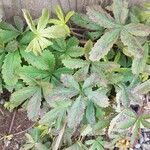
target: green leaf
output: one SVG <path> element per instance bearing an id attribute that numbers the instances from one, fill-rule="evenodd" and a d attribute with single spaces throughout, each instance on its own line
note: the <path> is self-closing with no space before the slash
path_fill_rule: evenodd
<path id="1" fill-rule="evenodd" d="M 65 37 L 66 33 L 63 27 L 62 27 L 58 25 L 55 25 L 48 27 L 40 32 L 40 34 L 42 37 L 49 38 L 61 38 Z"/>
<path id="2" fill-rule="evenodd" d="M 88 62 L 81 59 L 66 59 L 62 60 L 62 62 L 64 65 L 65 66 L 68 68 L 73 69 L 81 68 L 89 64 L 88 63 Z"/>
<path id="3" fill-rule="evenodd" d="M 79 96 L 74 102 L 72 105 L 73 106 L 69 109 L 68 114 L 68 118 L 67 116 L 68 122 L 68 127 L 73 129 L 77 129 L 76 128 L 80 123 L 83 117 L 85 108 L 85 105 L 81 96 Z"/>
<path id="4" fill-rule="evenodd" d="M 146 67 L 146 63 L 148 59 L 148 55 L 149 47 L 147 43 L 146 43 L 143 48 L 144 48 L 144 53 L 143 57 L 139 58 L 136 58 L 136 56 L 133 60 L 132 65 L 132 70 L 133 74 L 138 74 L 144 72 L 144 71 Z"/>
<path id="5" fill-rule="evenodd" d="M 59 19 L 60 20 L 63 22 L 65 22 L 63 13 L 61 8 L 58 4 L 55 9 L 57 16 Z"/>
<path id="6" fill-rule="evenodd" d="M 30 29 L 33 33 L 36 33 L 36 30 L 35 25 L 30 14 L 26 9 L 22 9 L 24 17 Z"/>
<path id="7" fill-rule="evenodd" d="M 18 72 L 19 76 L 23 77 L 22 76 L 22 75 L 28 77 L 33 78 L 38 80 L 46 78 L 51 75 L 49 74 L 50 73 L 44 70 L 41 70 L 31 66 L 24 66 L 19 69 L 19 74 Z"/>
<path id="8" fill-rule="evenodd" d="M 150 33 L 150 27 L 146 25 L 142 24 L 139 24 L 131 23 L 127 25 L 126 24 L 125 28 L 129 33 L 135 36 L 148 36 Z"/>
<path id="9" fill-rule="evenodd" d="M 51 92 L 46 98 L 47 103 L 48 102 L 50 106 L 53 105 L 58 101 L 63 100 L 67 100 L 77 95 L 78 94 L 78 90 L 70 88 L 65 88 L 61 87 L 60 89 L 60 87 L 58 88 L 53 90 L 52 94 Z"/>
<path id="10" fill-rule="evenodd" d="M 36 55 L 38 55 L 42 53 L 42 49 L 43 50 L 49 46 L 52 45 L 52 44 L 53 43 L 45 38 L 41 37 L 35 37 L 29 44 L 26 49 L 27 52 L 34 51 L 32 52 Z"/>
<path id="11" fill-rule="evenodd" d="M 29 44 L 26 49 L 28 51 L 33 51 L 35 55 L 38 55 L 42 53 L 42 49 L 43 50 L 49 46 L 53 44 L 52 43 L 49 39 L 54 38 L 58 38 L 65 37 L 66 33 L 65 29 L 62 26 L 58 25 L 54 25 L 46 28 L 47 22 L 48 22 L 49 14 L 47 9 L 43 9 L 42 15 L 39 20 L 38 24 L 37 29 L 36 29 L 33 21 L 28 11 L 24 10 L 23 11 L 24 16 L 28 25 L 30 29 L 35 35 L 35 36 Z"/>
<path id="12" fill-rule="evenodd" d="M 44 115 L 39 122 L 41 124 L 50 124 L 55 121 L 56 121 L 56 120 L 59 116 L 59 115 L 63 114 L 65 117 L 65 113 L 70 105 L 71 105 L 71 102 L 69 101 L 61 101 L 61 102 L 57 104 L 54 108 Z"/>
<path id="13" fill-rule="evenodd" d="M 150 79 L 138 85 L 134 88 L 133 93 L 143 94 L 147 94 L 150 90 Z"/>
<path id="14" fill-rule="evenodd" d="M 144 127 L 150 129 L 150 122 L 146 120 L 141 119 L 143 120 L 141 122 Z"/>
<path id="15" fill-rule="evenodd" d="M 138 138 L 139 138 L 140 132 L 140 127 L 141 123 L 140 120 L 137 120 L 134 126 L 131 131 L 132 135 L 131 136 L 131 141 L 130 141 L 132 145 L 133 145 Z"/>
<path id="16" fill-rule="evenodd" d="M 145 72 L 149 75 L 150 75 L 150 65 L 146 65 L 144 71 Z"/>
<path id="17" fill-rule="evenodd" d="M 15 27 L 8 23 L 3 21 L 0 21 L 0 29 L 11 31 L 17 31 Z"/>
<path id="18" fill-rule="evenodd" d="M 40 88 L 38 89 L 37 90 L 32 96 L 28 103 L 27 108 L 28 118 L 32 120 L 36 120 L 38 117 L 40 109 L 42 99 L 41 98 L 42 94 L 41 96 L 41 89 Z"/>
<path id="19" fill-rule="evenodd" d="M 73 46 L 75 47 L 70 47 L 67 51 L 67 55 L 69 55 L 71 57 L 78 57 L 83 55 L 83 48 L 78 46 Z M 65 55 L 66 55 L 66 54 L 65 53 Z"/>
<path id="20" fill-rule="evenodd" d="M 105 92 L 104 91 L 96 90 L 98 91 L 93 91 L 89 92 L 87 96 L 88 96 L 88 99 L 92 101 L 94 103 L 101 107 L 105 107 L 104 108 L 109 106 L 109 101 L 108 97 L 107 97 Z"/>
<path id="21" fill-rule="evenodd" d="M 136 57 L 139 58 L 143 56 L 143 52 L 144 52 L 143 48 L 140 43 L 136 38 L 137 37 L 132 36 L 131 34 L 124 30 L 122 30 L 121 33 L 121 41 L 125 44 L 123 45 L 128 46 L 128 49 L 131 54 Z"/>
<path id="22" fill-rule="evenodd" d="M 72 16 L 73 16 L 75 12 L 73 11 L 69 11 L 65 17 L 65 23 L 67 23 Z"/>
<path id="23" fill-rule="evenodd" d="M 90 53 L 90 59 L 93 61 L 97 61 L 104 57 L 110 50 L 115 42 L 116 42 L 119 36 L 120 30 L 118 29 L 114 29 L 116 30 L 111 30 L 107 32 L 97 41 L 92 49 L 92 51 Z"/>
<path id="24" fill-rule="evenodd" d="M 108 13 L 103 10 L 101 6 L 94 6 L 90 7 L 87 7 L 87 14 L 90 19 L 94 22 L 105 28 L 110 28 L 110 29 L 115 27 L 117 26 L 114 20 Z"/>
<path id="25" fill-rule="evenodd" d="M 12 40 L 14 41 L 11 41 L 6 45 L 5 50 L 8 52 L 13 52 L 17 50 L 18 50 L 18 42 L 16 40 Z"/>
<path id="26" fill-rule="evenodd" d="M 10 98 L 10 103 L 14 106 L 12 107 L 17 107 L 24 102 L 24 101 L 32 96 L 33 96 L 33 94 L 37 91 L 38 87 L 35 86 L 31 87 L 33 86 L 29 86 L 27 87 L 22 87 L 24 88 L 17 90 L 19 91 L 15 91 L 14 94 L 13 92 Z"/>
<path id="27" fill-rule="evenodd" d="M 115 19 L 117 22 L 117 23 L 124 24 L 125 24 L 126 20 L 128 16 L 128 10 L 129 12 L 128 7 L 128 2 L 125 0 L 114 0 L 113 3 L 113 11 Z"/>
<path id="28" fill-rule="evenodd" d="M 42 11 L 42 15 L 39 19 L 37 27 L 37 31 L 39 31 L 43 30 L 46 26 L 48 22 L 49 18 L 49 13 L 48 9 L 44 8 Z"/>
<path id="29" fill-rule="evenodd" d="M 98 74 L 94 73 L 92 74 L 85 80 L 83 85 L 82 88 L 84 89 L 97 85 L 101 80 L 100 76 Z"/>
<path id="30" fill-rule="evenodd" d="M 35 53 L 31 52 L 28 52 L 24 51 L 24 48 L 22 48 L 21 53 L 22 57 L 30 64 L 35 67 L 42 70 L 47 70 L 52 71 L 54 69 L 55 63 L 55 58 L 54 56 L 50 51 L 46 50 L 41 54 L 43 55 L 37 56 L 33 54 Z"/>
<path id="31" fill-rule="evenodd" d="M 89 54 L 93 46 L 93 42 L 90 40 L 89 40 L 85 43 L 84 48 L 84 53 L 86 60 L 89 60 Z"/>
<path id="32" fill-rule="evenodd" d="M 60 79 L 61 74 L 72 74 L 73 72 L 74 71 L 65 67 L 61 67 L 63 68 L 58 68 L 58 69 L 54 71 L 53 75 L 57 78 Z"/>
<path id="33" fill-rule="evenodd" d="M 77 71 L 75 72 L 74 76 L 77 81 L 83 81 L 87 78 L 89 70 L 90 64 L 87 65 L 81 68 Z"/>
<path id="34" fill-rule="evenodd" d="M 66 74 L 62 74 L 61 76 L 61 80 L 64 86 L 68 88 L 73 88 L 79 91 L 80 91 L 80 89 L 79 85 L 77 81 L 75 81 L 74 77 L 71 75 Z"/>
<path id="35" fill-rule="evenodd" d="M 48 150 L 48 149 L 45 144 L 39 143 L 35 143 L 35 146 L 36 150 Z"/>
<path id="36" fill-rule="evenodd" d="M 86 141 L 87 146 L 88 145 L 91 145 L 89 150 L 104 150 L 104 148 L 102 138 L 98 137 L 100 138 L 98 138 L 95 140 L 90 140 Z"/>
<path id="37" fill-rule="evenodd" d="M 125 130 L 133 126 L 137 119 L 137 118 L 136 114 L 131 110 L 129 109 L 125 109 L 122 111 L 115 117 L 111 120 L 110 125 L 108 131 L 109 138 L 110 137 L 114 137 L 116 134 L 117 136 L 116 132 L 121 133 L 123 129 L 124 130 Z"/>
<path id="38" fill-rule="evenodd" d="M 3 64 L 5 57 L 5 55 L 7 54 L 3 53 L 1 54 L 0 55 L 0 71 L 1 69 L 1 68 Z"/>
<path id="39" fill-rule="evenodd" d="M 20 19 L 22 18 L 18 16 L 14 16 L 14 21 L 16 26 L 18 30 L 22 32 L 24 27 L 24 23 L 22 19 Z"/>
<path id="40" fill-rule="evenodd" d="M 88 123 L 92 125 L 96 122 L 95 115 L 95 110 L 93 102 L 89 101 L 87 105 L 86 112 L 86 116 Z"/>
<path id="41" fill-rule="evenodd" d="M 19 40 L 20 44 L 25 45 L 29 44 L 31 40 L 32 41 L 34 37 L 35 36 L 33 32 L 29 31 L 25 31 L 27 32 L 24 32 L 23 37 Z"/>
<path id="42" fill-rule="evenodd" d="M 117 94 L 116 95 L 117 109 L 120 110 L 121 108 L 120 109 L 121 105 L 125 107 L 126 109 L 128 107 L 129 103 L 129 97 L 127 89 L 125 86 L 126 85 L 118 85 L 118 87 L 116 87 Z"/>
<path id="43" fill-rule="evenodd" d="M 5 43 L 9 42 L 14 39 L 19 35 L 19 32 L 18 31 L 10 30 L 4 30 L 0 29 L 0 36 L 1 40 Z"/>
<path id="44" fill-rule="evenodd" d="M 18 51 L 17 51 L 13 53 L 8 53 L 5 57 L 4 63 L 2 67 L 2 74 L 4 81 L 6 84 L 7 85 L 11 87 L 12 87 L 17 83 L 18 79 L 17 71 L 21 66 L 21 59 Z"/>
<path id="45" fill-rule="evenodd" d="M 79 26 L 89 29 L 94 30 L 103 30 L 103 28 L 99 25 L 93 22 L 90 22 L 92 21 L 88 18 L 89 17 L 83 14 L 79 13 L 76 12 L 71 19 L 73 22 Z"/>

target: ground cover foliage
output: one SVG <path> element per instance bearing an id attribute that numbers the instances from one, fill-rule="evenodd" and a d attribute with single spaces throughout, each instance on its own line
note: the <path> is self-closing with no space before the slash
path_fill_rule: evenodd
<path id="1" fill-rule="evenodd" d="M 87 6 L 87 14 L 75 13 L 72 10 L 65 15 L 58 5 L 56 9 L 56 19 L 50 17 L 48 9 L 43 9 L 41 17 L 34 21 L 27 10 L 22 10 L 27 26 L 25 25 L 23 20 L 19 17 L 14 17 L 14 25 L 9 24 L 1 19 L 0 26 L 0 90 L 1 94 L 6 88 L 11 94 L 9 101 L 3 106 L 11 111 L 16 108 L 21 107 L 27 110 L 28 118 L 36 122 L 35 127 L 26 134 L 26 143 L 22 146 L 21 150 L 45 150 L 50 149 L 55 150 L 59 149 L 74 150 L 87 150 L 85 149 L 96 150 L 113 149 L 116 147 L 123 149 L 133 148 L 140 136 L 141 129 L 150 128 L 150 103 L 149 101 L 150 81 L 149 77 L 150 73 L 150 42 L 149 38 L 150 32 L 150 3 L 146 3 L 142 8 L 134 7 L 129 8 L 126 0 L 113 0 L 113 4 L 105 8 L 98 6 Z M 67 24 L 69 20 L 78 27 L 87 31 L 85 36 L 86 40 L 84 46 L 77 37 L 73 36 L 71 27 Z"/>

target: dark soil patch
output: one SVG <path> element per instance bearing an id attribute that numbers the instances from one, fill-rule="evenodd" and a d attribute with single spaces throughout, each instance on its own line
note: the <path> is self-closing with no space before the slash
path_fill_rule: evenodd
<path id="1" fill-rule="evenodd" d="M 0 106 L 0 150 L 19 150 L 21 145 L 23 144 L 24 140 L 24 135 L 28 129 L 29 128 L 33 125 L 33 122 L 32 122 L 28 120 L 26 112 L 21 109 L 11 112 L 10 112 L 2 107 L 4 106 Z M 11 139 L 9 140 L 5 140 L 4 136 L 8 136 L 6 135 L 13 135 Z"/>

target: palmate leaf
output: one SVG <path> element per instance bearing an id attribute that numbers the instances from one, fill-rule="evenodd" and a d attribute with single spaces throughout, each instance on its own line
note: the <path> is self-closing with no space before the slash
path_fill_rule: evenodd
<path id="1" fill-rule="evenodd" d="M 132 128 L 137 119 L 137 115 L 131 110 L 129 109 L 125 109 L 122 111 L 115 117 L 111 120 L 110 125 L 108 131 L 108 133 L 109 137 L 113 138 L 114 137 L 117 135 L 116 132 L 121 133 L 123 129 L 124 132 L 125 130 L 130 128 L 131 126 Z"/>
<path id="2" fill-rule="evenodd" d="M 127 45 L 129 50 L 134 57 L 142 57 L 143 55 L 143 49 L 140 43 L 135 36 L 148 36 L 150 33 L 150 27 L 142 24 L 137 24 L 131 23 L 126 25 L 126 19 L 128 16 L 128 7 L 127 9 L 128 3 L 124 0 L 114 0 L 113 7 L 113 11 L 115 19 L 113 18 L 106 12 L 100 7 L 95 6 L 93 7 L 88 7 L 87 10 L 87 14 L 92 21 L 104 27 L 109 29 L 109 31 L 104 34 L 96 43 L 92 49 L 92 50 L 90 53 L 90 59 L 93 61 L 97 61 L 104 57 L 110 50 L 112 48 L 113 44 L 115 44 L 120 35 L 120 31 L 121 33 L 121 40 L 125 46 Z"/>
<path id="3" fill-rule="evenodd" d="M 12 94 L 10 98 L 10 102 L 13 107 L 13 108 L 17 107 L 22 104 L 25 100 L 33 96 L 33 94 L 40 88 L 36 86 L 31 87 L 33 86 L 28 86 L 30 87 L 24 87 L 21 89 L 20 89 Z"/>
<path id="4" fill-rule="evenodd" d="M 49 72 L 48 72 L 44 70 L 38 69 L 32 66 L 25 66 L 21 67 L 18 71 L 19 76 L 22 76 L 20 77 L 25 76 L 36 79 L 38 80 L 48 78 L 46 77 L 50 76 Z"/>
<path id="5" fill-rule="evenodd" d="M 68 119 L 68 127 L 74 129 L 79 125 L 83 117 L 85 108 L 85 104 L 81 96 L 79 96 L 74 102 L 68 112 L 67 121 Z"/>
<path id="6" fill-rule="evenodd" d="M 63 100 L 67 100 L 77 95 L 78 94 L 78 90 L 71 88 L 66 88 L 62 87 L 60 88 L 54 89 L 52 93 L 49 93 L 49 94 L 46 98 L 47 103 L 51 106 L 52 106 L 58 101 Z"/>
<path id="7" fill-rule="evenodd" d="M 21 54 L 24 59 L 30 64 L 35 67 L 42 70 L 47 70 L 51 71 L 54 70 L 55 62 L 55 58 L 54 56 L 50 51 L 46 50 L 39 56 L 34 55 L 34 53 L 32 52 L 27 52 L 23 49 L 25 48 L 23 46 L 21 49 Z"/>
<path id="8" fill-rule="evenodd" d="M 72 37 L 70 38 L 66 41 L 63 39 L 57 39 L 53 41 L 53 45 L 51 47 L 55 50 L 57 54 L 61 56 L 61 59 L 71 58 L 75 58 L 83 55 L 83 48 L 79 46 L 79 41 L 76 37 Z"/>
<path id="9" fill-rule="evenodd" d="M 69 101 L 61 101 L 55 105 L 53 109 L 52 107 L 52 110 L 51 110 L 44 115 L 39 122 L 41 124 L 51 124 L 51 123 L 56 121 L 57 117 L 58 119 L 60 115 L 61 118 L 62 113 L 64 118 L 65 116 L 65 114 L 68 108 L 71 104 L 71 102 Z"/>
<path id="10" fill-rule="evenodd" d="M 90 53 L 90 60 L 94 61 L 98 61 L 99 59 L 104 57 L 109 51 L 110 49 L 117 40 L 119 36 L 120 30 L 121 29 L 114 29 L 116 30 L 111 30 L 107 32 L 97 41 L 92 49 L 92 51 Z"/>
<path id="11" fill-rule="evenodd" d="M 0 24 L 0 36 L 1 40 L 5 43 L 9 42 L 14 39 L 20 34 L 18 30 L 16 29 L 11 25 L 3 21 L 1 21 Z"/>
<path id="12" fill-rule="evenodd" d="M 21 88 L 22 89 L 17 90 L 13 93 L 12 94 L 10 98 L 10 102 L 6 105 L 10 110 L 15 108 L 22 104 L 27 100 L 30 100 L 28 101 L 27 102 L 27 112 L 28 118 L 32 120 L 36 120 L 38 118 L 41 105 L 42 98 L 43 96 L 45 97 L 51 92 L 52 88 L 51 84 L 50 83 L 41 81 L 42 82 L 36 81 L 32 78 L 27 77 L 25 76 L 21 76 L 21 79 L 28 84 L 29 84 L 29 86 Z"/>
<path id="13" fill-rule="evenodd" d="M 20 55 L 18 51 L 17 51 L 13 53 L 8 53 L 5 57 L 4 63 L 2 67 L 2 76 L 4 80 L 4 81 L 6 84 L 7 85 L 11 87 L 12 87 L 16 84 L 18 80 L 17 69 L 19 69 L 21 66 L 21 60 Z"/>
<path id="14" fill-rule="evenodd" d="M 42 14 L 42 15 L 39 20 L 37 28 L 36 28 L 34 23 L 32 19 L 32 18 L 27 10 L 23 9 L 23 13 L 27 23 L 30 29 L 35 35 L 34 39 L 30 42 L 26 49 L 28 51 L 32 51 L 37 55 L 42 53 L 42 49 L 43 50 L 50 45 L 52 45 L 52 42 L 48 39 L 55 38 L 65 37 L 65 31 L 61 26 L 57 25 L 56 25 L 49 27 L 46 28 L 46 26 L 48 22 L 49 17 L 49 13 L 47 9 L 43 9 Z"/>

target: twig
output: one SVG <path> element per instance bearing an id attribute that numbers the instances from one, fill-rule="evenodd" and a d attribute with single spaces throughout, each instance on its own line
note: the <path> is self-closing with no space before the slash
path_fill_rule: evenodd
<path id="1" fill-rule="evenodd" d="M 71 31 L 73 35 L 74 35 L 84 38 L 84 35 L 77 33 L 76 33 L 72 31 Z"/>
<path id="2" fill-rule="evenodd" d="M 15 110 L 13 114 L 13 115 L 9 129 L 8 134 L 10 134 L 11 133 L 14 122 L 14 121 L 16 114 L 17 110 Z M 6 148 L 6 144 L 5 142 L 2 150 L 5 150 Z"/>
<path id="3" fill-rule="evenodd" d="M 76 31 L 86 31 L 88 29 L 82 28 L 75 28 L 71 27 L 70 29 Z"/>
<path id="4" fill-rule="evenodd" d="M 4 117 L 4 114 L 2 110 L 1 109 L 0 107 L 0 112 Z"/>
<path id="5" fill-rule="evenodd" d="M 63 126 L 59 133 L 58 138 L 57 136 L 56 142 L 53 149 L 56 150 L 58 150 L 63 136 L 64 134 L 67 123 L 66 121 L 65 121 Z"/>
<path id="6" fill-rule="evenodd" d="M 8 134 L 10 134 L 14 123 L 14 121 L 16 114 L 17 111 L 15 110 L 13 114 L 13 115 L 9 129 Z"/>
<path id="7" fill-rule="evenodd" d="M 28 128 L 24 130 L 13 134 L 15 136 L 26 132 L 33 127 L 34 127 L 36 123 L 35 123 Z"/>

